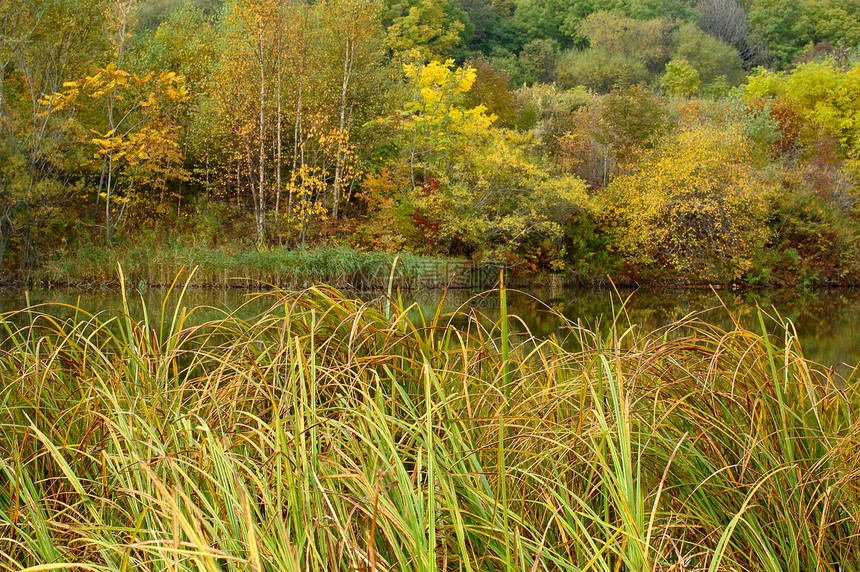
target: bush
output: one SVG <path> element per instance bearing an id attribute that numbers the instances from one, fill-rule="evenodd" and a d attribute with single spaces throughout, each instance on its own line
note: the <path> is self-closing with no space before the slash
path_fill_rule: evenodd
<path id="1" fill-rule="evenodd" d="M 440 187 L 417 189 L 413 202 L 420 211 L 422 219 L 438 222 L 434 229 L 441 244 L 448 244 L 448 253 L 465 254 L 485 252 L 494 258 L 516 251 L 523 245 L 548 238 L 556 239 L 561 236 L 563 223 L 572 212 L 589 206 L 583 181 L 573 176 L 558 176 L 534 151 L 535 143 L 531 135 L 496 128 L 485 143 L 458 158 L 449 174 L 439 174 Z"/>
<path id="2" fill-rule="evenodd" d="M 763 245 L 768 233 L 765 220 L 768 185 L 755 173 L 751 143 L 737 126 L 711 126 L 702 124 L 680 131 L 667 138 L 638 165 L 632 174 L 619 177 L 608 188 L 608 217 L 613 228 L 616 246 L 629 262 L 642 266 L 661 269 L 688 281 L 698 282 L 741 278 L 751 266 L 754 253 Z"/>

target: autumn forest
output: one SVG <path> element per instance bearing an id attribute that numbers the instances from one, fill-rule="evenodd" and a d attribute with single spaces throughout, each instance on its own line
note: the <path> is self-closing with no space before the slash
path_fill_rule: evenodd
<path id="1" fill-rule="evenodd" d="M 497 262 L 521 274 L 555 275 L 570 283 L 590 284 L 606 279 L 655 283 L 852 284 L 860 280 L 860 5 L 848 0 L 191 0 L 0 0 L 0 282 L 13 284 L 28 280 L 85 281 L 104 273 L 97 261 L 125 260 L 131 267 L 167 256 L 192 263 L 192 252 L 227 259 L 249 252 L 383 252 Z"/>

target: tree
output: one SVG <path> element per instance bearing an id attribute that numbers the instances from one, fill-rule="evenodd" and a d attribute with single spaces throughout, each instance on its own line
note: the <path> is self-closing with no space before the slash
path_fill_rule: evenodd
<path id="1" fill-rule="evenodd" d="M 690 63 L 683 59 L 674 59 L 666 65 L 665 72 L 661 79 L 661 83 L 666 91 L 674 95 L 685 97 L 696 95 L 698 92 L 702 82 L 699 72 Z"/>
<path id="2" fill-rule="evenodd" d="M 169 111 L 170 104 L 184 101 L 188 96 L 183 77 L 171 72 L 141 76 L 128 73 L 110 64 L 81 80 L 65 82 L 62 91 L 43 96 L 42 105 L 55 112 L 80 104 L 106 108 L 109 112 L 99 123 L 88 127 L 91 136 L 87 139 L 94 149 L 94 158 L 101 160 L 102 168 L 99 191 L 105 202 L 105 237 L 107 246 L 111 246 L 111 235 L 134 197 L 133 192 L 142 173 L 147 181 L 170 175 L 171 167 L 180 161 L 174 123 Z M 119 202 L 122 206 L 120 214 L 112 219 L 113 202 Z M 122 195 L 117 197 L 121 183 L 125 187 Z"/>
<path id="3" fill-rule="evenodd" d="M 344 173 L 348 170 L 346 158 L 348 154 L 349 139 L 348 118 L 349 96 L 356 67 L 365 67 L 373 64 L 376 57 L 373 29 L 378 26 L 379 4 L 372 0 L 329 0 L 326 11 L 331 17 L 326 20 L 334 38 L 341 42 L 342 72 L 338 108 L 337 147 L 331 214 L 333 219 L 337 219 L 342 198 L 344 183 Z"/>
<path id="4" fill-rule="evenodd" d="M 607 189 L 607 220 L 613 229 L 615 245 L 628 262 L 640 265 L 652 265 L 697 281 L 741 277 L 750 268 L 755 251 L 762 246 L 768 234 L 765 218 L 768 187 L 754 171 L 750 145 L 739 128 L 730 124 L 722 126 L 699 125 L 682 130 L 667 138 L 644 159 L 631 174 L 618 177 Z"/>
<path id="5" fill-rule="evenodd" d="M 576 30 L 580 21 L 590 13 L 592 9 L 589 2 L 577 2 L 573 0 L 522 0 L 518 4 L 515 14 L 515 19 L 520 22 L 528 35 L 528 39 L 538 39 L 553 40 L 563 48 L 569 48 L 580 42 L 581 38 Z"/>
<path id="6" fill-rule="evenodd" d="M 211 163 L 215 156 L 211 122 L 212 115 L 207 108 L 206 93 L 216 57 L 216 33 L 212 18 L 190 1 L 185 1 L 169 12 L 164 20 L 155 30 L 139 33 L 135 38 L 133 51 L 128 56 L 130 71 L 140 75 L 150 73 L 174 72 L 184 77 L 187 90 L 187 99 L 175 112 L 175 120 L 178 128 L 177 139 L 181 149 L 182 161 L 189 169 L 193 169 L 196 180 L 207 192 L 215 186 Z M 172 190 L 177 197 L 177 206 L 184 198 L 181 186 Z M 159 195 L 159 203 L 164 204 L 165 192 Z"/>
<path id="7" fill-rule="evenodd" d="M 674 24 L 665 19 L 636 20 L 615 12 L 601 11 L 591 14 L 578 25 L 578 32 L 589 41 L 588 49 L 569 52 L 559 60 L 557 71 L 559 81 L 566 86 L 583 85 L 604 94 L 616 87 L 623 87 L 646 81 L 650 75 L 662 69 L 668 58 Z"/>
<path id="8" fill-rule="evenodd" d="M 375 0 L 327 0 L 313 4 L 301 2 L 282 3 L 275 0 L 231 0 L 218 25 L 217 53 L 206 92 L 213 125 L 211 138 L 219 143 L 217 166 L 222 193 L 234 193 L 236 204 L 241 205 L 245 197 L 251 197 L 258 240 L 265 240 L 274 207 L 275 228 L 278 232 L 282 221 L 298 231 L 298 240 L 304 240 L 309 221 L 318 219 L 320 208 L 336 219 L 352 194 L 355 126 L 367 124 L 370 112 L 377 112 L 386 84 L 382 75 L 383 40 L 380 19 L 380 3 Z M 308 153 L 311 148 L 325 149 L 325 176 L 315 170 L 323 164 Z M 327 150 L 334 144 L 330 165 Z M 282 192 L 287 192 L 286 206 L 282 200 Z"/>
<path id="9" fill-rule="evenodd" d="M 797 25 L 806 29 L 813 42 L 819 42 L 828 41 L 835 45 L 856 49 L 860 44 L 860 4 L 850 0 L 814 0 L 808 2 L 805 7 L 805 20 Z"/>
<path id="10" fill-rule="evenodd" d="M 303 147 L 301 143 L 304 137 L 303 119 L 306 100 L 305 94 L 308 75 L 308 69 L 312 54 L 312 47 L 316 42 L 316 30 L 312 24 L 315 14 L 310 5 L 300 2 L 286 5 L 282 20 L 293 24 L 284 27 L 282 38 L 278 45 L 279 50 L 277 78 L 278 94 L 277 103 L 278 107 L 277 148 L 277 172 L 275 210 L 278 229 L 281 221 L 282 161 L 282 136 L 283 108 L 291 107 L 296 111 L 293 122 L 293 143 L 291 169 L 291 179 L 304 161 Z M 294 97 L 294 104 L 285 107 L 283 85 L 293 79 L 292 89 Z M 288 186 L 288 195 L 286 213 L 288 219 L 293 213 L 295 185 L 291 182 Z M 291 48 L 280 58 L 281 48 L 287 46 Z"/>
<path id="11" fill-rule="evenodd" d="M 745 63 L 751 61 L 758 57 L 758 50 L 748 42 L 749 26 L 746 13 L 737 0 L 699 0 L 698 7 L 700 14 L 698 24 L 702 30 L 736 49 Z"/>
<path id="12" fill-rule="evenodd" d="M 208 18 L 214 16 L 223 6 L 225 0 L 145 0 L 141 5 L 137 15 L 137 24 L 134 30 L 138 33 L 152 32 L 169 20 L 172 14 L 178 11 L 192 10 L 200 13 Z"/>
<path id="13" fill-rule="evenodd" d="M 314 114 L 306 119 L 303 137 L 299 144 L 301 161 L 290 175 L 289 185 L 290 196 L 294 198 L 293 208 L 289 214 L 289 221 L 299 229 L 299 241 L 304 245 L 310 224 L 316 220 L 325 218 L 328 211 L 326 205 L 330 191 L 337 183 L 350 188 L 355 180 L 360 177 L 355 146 L 349 140 L 349 133 L 331 125 L 327 118 L 320 114 Z"/>
<path id="14" fill-rule="evenodd" d="M 805 20 L 805 3 L 801 0 L 756 0 L 751 6 L 748 13 L 748 17 L 754 44 L 759 43 L 764 45 L 765 57 L 777 66 L 782 67 L 788 64 L 802 49 L 811 39 L 806 31 L 797 25 Z"/>
<path id="15" fill-rule="evenodd" d="M 629 170 L 643 154 L 656 145 L 663 136 L 673 128 L 673 119 L 665 103 L 645 87 L 638 85 L 614 90 L 610 93 L 601 97 L 594 97 L 581 90 L 576 101 L 572 97 L 577 91 L 566 91 L 566 98 L 577 104 L 567 108 L 571 111 L 557 113 L 541 123 L 540 131 L 543 135 L 543 149 L 556 160 L 557 166 L 565 172 L 576 174 L 596 189 L 605 187 L 618 171 Z"/>
<path id="16" fill-rule="evenodd" d="M 504 17 L 509 17 L 512 10 L 506 6 L 506 2 L 485 0 L 460 0 L 460 4 L 467 16 L 473 30 L 468 39 L 468 44 L 471 49 L 479 50 L 491 40 L 494 26 Z"/>
<path id="17" fill-rule="evenodd" d="M 790 72 L 770 72 L 760 69 L 750 77 L 744 95 L 750 101 L 759 98 L 768 98 L 778 102 L 787 101 L 800 113 L 803 123 L 799 136 L 808 143 L 822 137 L 834 137 L 838 143 L 841 155 L 852 160 L 856 169 L 860 163 L 860 100 L 857 96 L 860 91 L 860 64 L 847 70 L 838 67 L 832 62 L 809 62 L 799 65 Z"/>
<path id="18" fill-rule="evenodd" d="M 276 3 L 264 1 L 236 0 L 228 4 L 219 26 L 218 60 L 213 67 L 211 95 L 216 121 L 215 131 L 225 149 L 228 163 L 233 163 L 238 198 L 243 187 L 250 190 L 253 206 L 256 240 L 262 242 L 266 235 L 268 145 L 271 134 L 269 115 L 272 92 L 272 67 L 276 60 L 270 47 L 278 45 L 280 13 Z"/>
<path id="19" fill-rule="evenodd" d="M 386 44 L 394 53 L 402 53 L 415 50 L 421 54 L 425 60 L 444 59 L 450 56 L 453 48 L 464 40 L 468 18 L 462 11 L 452 10 L 451 4 L 443 0 L 416 0 L 412 2 L 405 2 L 390 8 L 390 12 L 395 15 L 387 31 Z"/>
<path id="20" fill-rule="evenodd" d="M 496 70 L 484 56 L 468 59 L 464 64 L 467 69 L 471 68 L 475 70 L 476 79 L 470 90 L 465 95 L 465 106 L 473 108 L 483 104 L 489 114 L 497 116 L 500 123 L 512 122 L 517 115 L 519 108 L 516 96 L 511 90 L 510 79 L 506 72 Z"/>
<path id="21" fill-rule="evenodd" d="M 541 39 L 536 39 L 526 44 L 518 56 L 519 66 L 522 72 L 524 82 L 528 85 L 536 83 L 550 83 L 554 80 L 555 74 L 555 47 L 552 42 Z"/>
<path id="22" fill-rule="evenodd" d="M 455 149 L 476 143 L 486 136 L 496 116 L 486 115 L 486 109 L 482 104 L 472 108 L 464 107 L 464 94 L 469 91 L 476 79 L 476 71 L 471 68 L 454 68 L 453 59 L 442 63 L 434 61 L 425 65 L 415 64 L 405 64 L 404 71 L 409 84 L 410 96 L 396 117 L 397 136 L 401 149 L 401 157 L 405 161 L 411 187 L 416 187 L 417 173 L 423 169 L 442 171 L 447 169 Z"/>
<path id="23" fill-rule="evenodd" d="M 656 72 L 662 69 L 668 59 L 672 42 L 672 36 L 676 26 L 673 22 L 660 18 L 655 18 L 648 20 L 637 20 L 616 12 L 600 11 L 591 14 L 579 24 L 578 31 L 587 41 L 591 48 L 604 51 L 614 56 L 623 56 L 640 60 L 651 73 Z"/>
<path id="24" fill-rule="evenodd" d="M 607 93 L 617 87 L 625 87 L 646 81 L 649 75 L 643 62 L 637 58 L 620 54 L 613 54 L 597 47 L 584 50 L 574 50 L 567 53 L 559 60 L 556 72 L 560 86 L 567 88 L 583 86 L 599 93 Z"/>
<path id="25" fill-rule="evenodd" d="M 557 241 L 562 235 L 562 226 L 573 211 L 590 208 L 583 181 L 575 177 L 554 173 L 535 151 L 535 143 L 531 135 L 494 127 L 482 142 L 472 146 L 469 153 L 458 154 L 449 173 L 434 172 L 440 186 L 425 185 L 415 197 L 413 203 L 421 217 L 439 221 L 436 239 L 450 250 L 458 244 L 468 252 L 481 251 L 497 259 L 516 252 L 523 246 L 544 240 Z"/>
<path id="26" fill-rule="evenodd" d="M 697 71 L 703 84 L 707 85 L 713 83 L 718 77 L 722 76 L 732 85 L 736 85 L 742 81 L 744 76 L 740 54 L 734 47 L 706 33 L 693 23 L 681 25 L 675 35 L 675 48 L 672 55 L 673 59 L 686 61 Z"/>
<path id="27" fill-rule="evenodd" d="M 0 154 L 5 161 L 0 178 L 0 263 L 17 235 L 20 267 L 29 270 L 36 261 L 40 230 L 57 220 L 57 206 L 65 201 L 81 156 L 67 135 L 75 126 L 65 117 L 57 117 L 50 105 L 46 105 L 41 95 L 61 90 L 63 82 L 73 77 L 77 70 L 85 66 L 103 52 L 102 24 L 107 7 L 104 3 L 80 0 L 0 0 L 0 102 Z"/>
<path id="28" fill-rule="evenodd" d="M 662 101 L 643 86 L 634 86 L 615 90 L 601 99 L 599 103 L 600 111 L 600 119 L 598 131 L 595 135 L 600 142 L 609 146 L 621 162 L 625 163 L 637 157 L 641 152 L 654 146 L 673 126 L 667 107 Z"/>

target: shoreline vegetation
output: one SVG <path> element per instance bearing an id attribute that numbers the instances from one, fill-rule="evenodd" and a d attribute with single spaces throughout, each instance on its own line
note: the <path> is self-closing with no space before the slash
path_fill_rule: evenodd
<path id="1" fill-rule="evenodd" d="M 11 272 L 0 278 L 0 288 L 12 289 L 33 288 L 71 288 L 83 290 L 119 290 L 120 284 L 116 267 L 123 269 L 125 285 L 138 288 L 169 288 L 184 270 L 194 269 L 189 287 L 210 289 L 237 288 L 250 290 L 303 289 L 315 284 L 325 284 L 345 290 L 385 290 L 389 284 L 404 290 L 439 291 L 449 289 L 487 290 L 498 287 L 498 271 L 504 268 L 510 285 L 517 288 L 612 287 L 752 289 L 791 287 L 857 287 L 860 283 L 846 279 L 827 281 L 818 278 L 808 281 L 751 283 L 743 280 L 711 281 L 705 276 L 699 281 L 686 277 L 655 275 L 639 281 L 622 274 L 616 277 L 593 268 L 581 273 L 571 268 L 555 272 L 526 265 L 405 252 L 393 253 L 378 251 L 363 252 L 347 246 L 319 246 L 302 248 L 278 247 L 211 247 L 203 245 L 185 246 L 180 243 L 163 244 L 156 247 L 143 243 L 114 248 L 88 247 L 46 260 L 34 271 L 23 273 Z"/>
<path id="2" fill-rule="evenodd" d="M 347 247 L 320 247 L 304 249 L 272 248 L 261 250 L 250 248 L 241 249 L 173 246 L 154 250 L 145 245 L 113 250 L 94 248 L 48 262 L 27 279 L 12 279 L 5 285 L 16 286 L 94 288 L 118 289 L 121 281 L 117 273 L 117 265 L 121 267 L 125 284 L 142 288 L 168 288 L 184 269 L 194 269 L 189 287 L 200 288 L 224 288 L 269 289 L 282 288 L 303 289 L 317 283 L 325 283 L 338 288 L 357 289 L 385 289 L 391 279 L 397 287 L 405 289 L 428 289 L 445 288 L 453 278 L 464 287 L 468 287 L 464 280 L 470 280 L 469 267 L 466 261 L 438 256 L 423 256 L 410 253 L 360 252 Z"/>
<path id="3" fill-rule="evenodd" d="M 61 321 L 36 307 L 0 317 L 0 569 L 271 571 L 344 570 L 600 571 L 737 570 L 753 571 L 858 570 L 860 481 L 856 423 L 860 383 L 807 360 L 790 326 L 771 336 L 772 318 L 759 313 L 760 332 L 736 328 L 726 332 L 692 317 L 649 333 L 625 322 L 623 309 L 599 332 L 569 322 L 556 337 L 541 339 L 511 330 L 504 289 L 498 292 L 501 311 L 497 320 L 478 315 L 414 314 L 391 300 L 367 305 L 327 287 L 263 294 L 272 308 L 251 319 L 232 313 L 191 327 L 186 322 L 195 309 L 182 307 L 180 283 L 157 314 L 104 313 Z"/>

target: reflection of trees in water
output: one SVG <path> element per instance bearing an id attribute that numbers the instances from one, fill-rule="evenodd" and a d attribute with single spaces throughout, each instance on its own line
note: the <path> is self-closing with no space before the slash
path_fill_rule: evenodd
<path id="1" fill-rule="evenodd" d="M 751 331 L 760 332 L 758 308 L 765 312 L 765 324 L 771 333 L 780 337 L 784 335 L 779 321 L 790 320 L 798 334 L 804 352 L 809 358 L 827 364 L 860 362 L 860 291 L 851 289 L 831 289 L 811 290 L 781 289 L 746 291 L 718 290 L 716 294 L 709 289 L 642 289 L 636 290 L 570 289 L 559 292 L 536 291 L 530 292 L 510 292 L 508 302 L 509 312 L 520 316 L 534 335 L 543 336 L 558 332 L 561 321 L 553 312 L 557 312 L 575 324 L 579 319 L 585 327 L 607 331 L 616 315 L 620 327 L 636 326 L 646 333 L 676 322 L 692 314 L 724 330 L 734 329 L 734 318 Z M 469 292 L 450 291 L 444 305 L 445 312 L 461 307 L 482 312 L 492 321 L 498 318 L 498 293 L 477 296 Z M 417 303 L 427 312 L 436 308 L 440 294 L 423 292 L 411 294 L 409 300 Z M 516 322 L 511 324 L 512 331 L 522 331 Z"/>
<path id="2" fill-rule="evenodd" d="M 267 310 L 276 302 L 271 296 L 251 296 L 248 292 L 237 289 L 190 289 L 181 296 L 181 306 L 196 309 L 187 321 L 190 326 L 221 318 L 228 312 L 235 312 L 241 317 L 251 317 Z M 92 314 L 101 313 L 116 315 L 123 307 L 120 293 L 102 290 L 78 291 L 60 289 L 56 290 L 40 290 L 29 293 L 30 305 L 48 304 L 52 306 L 43 310 L 61 319 L 70 319 L 77 315 L 72 305 Z M 148 289 L 141 294 L 133 288 L 128 290 L 127 296 L 129 311 L 133 318 L 143 319 L 144 306 L 151 323 L 158 319 L 162 312 L 162 304 L 168 291 L 160 289 Z M 9 312 L 23 308 L 26 304 L 24 292 L 0 293 L 0 311 Z M 171 293 L 164 308 L 165 318 L 169 322 L 180 298 L 181 288 L 176 288 Z M 26 316 L 16 316 L 18 322 Z"/>
<path id="3" fill-rule="evenodd" d="M 583 326 L 607 332 L 615 315 L 622 330 L 632 325 L 648 333 L 695 313 L 708 322 L 727 331 L 734 328 L 733 316 L 745 327 L 756 332 L 760 330 L 757 307 L 775 319 L 765 319 L 772 334 L 783 331 L 775 320 L 779 316 L 793 323 L 808 358 L 827 364 L 860 361 L 860 291 L 849 289 L 798 290 L 786 289 L 743 291 L 699 289 L 623 289 L 618 291 L 592 288 L 521 291 L 509 291 L 508 301 L 509 313 L 521 317 L 522 323 L 512 320 L 511 331 L 522 334 L 525 326 L 536 336 L 565 335 L 558 313 L 574 324 L 579 320 Z M 187 307 L 208 306 L 196 310 L 189 323 L 200 323 L 222 317 L 225 311 L 235 311 L 241 317 L 250 317 L 269 309 L 276 301 L 272 296 L 252 297 L 247 291 L 236 289 L 203 290 L 195 289 L 185 293 L 182 304 Z M 119 294 L 103 291 L 40 290 L 30 294 L 31 304 L 47 303 L 78 304 L 90 312 L 115 311 L 123 307 Z M 442 312 L 464 311 L 482 315 L 486 326 L 498 319 L 500 300 L 498 292 L 479 293 L 461 290 L 452 290 L 445 293 Z M 416 305 L 409 313 L 416 318 L 420 309 L 429 322 L 439 306 L 443 293 L 439 291 L 402 292 L 404 305 Z M 130 311 L 136 317 L 142 317 L 144 303 L 151 319 L 160 315 L 165 290 L 146 290 L 142 296 L 132 289 L 129 293 Z M 24 292 L 0 292 L 0 311 L 11 311 L 25 306 Z M 72 309 L 57 306 L 51 311 L 63 319 L 75 315 Z M 355 294 L 366 301 L 382 298 L 383 292 L 364 292 Z M 178 298 L 178 291 L 174 291 L 167 304 L 169 316 Z M 454 322 L 462 327 L 467 320 L 460 318 Z"/>

